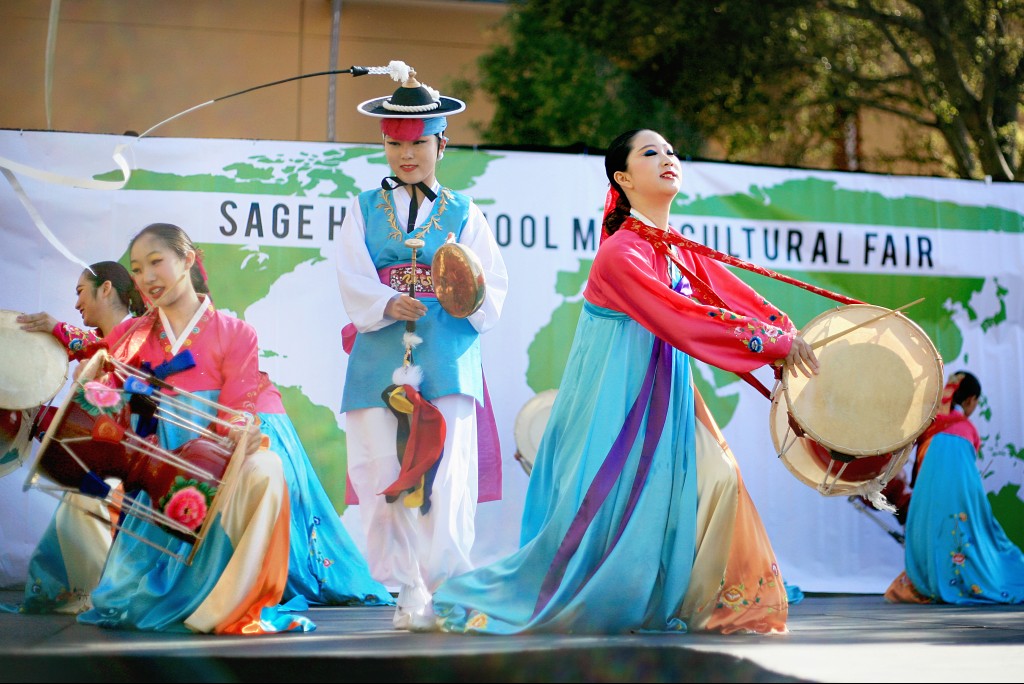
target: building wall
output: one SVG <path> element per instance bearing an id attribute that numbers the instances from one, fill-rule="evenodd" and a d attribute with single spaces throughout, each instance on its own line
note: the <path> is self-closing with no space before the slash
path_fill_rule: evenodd
<path id="1" fill-rule="evenodd" d="M 297 140 L 301 141 L 376 142 L 379 135 L 378 120 L 358 114 L 354 106 L 368 99 L 392 93 L 397 84 L 383 76 L 335 76 L 333 131 L 328 122 L 330 81 L 326 75 L 299 80 L 234 97 L 225 97 L 258 85 L 330 69 L 333 0 L 61 0 L 52 57 L 49 118 L 46 107 L 47 38 L 52 0 L 0 0 L 0 128 L 122 134 L 128 130 L 159 136 Z M 340 37 L 336 67 L 382 66 L 399 59 L 417 69 L 419 80 L 449 95 L 455 79 L 476 79 L 476 59 L 502 36 L 498 25 L 508 3 L 465 0 L 340 0 Z M 870 162 L 877 153 L 898 149 L 906 124 L 884 114 L 864 113 L 860 119 L 862 161 L 856 170 L 938 176 L 942 169 L 902 163 L 884 166 Z M 487 122 L 494 112 L 493 103 L 478 92 L 468 103 L 467 112 L 450 118 L 448 133 L 454 145 L 482 144 L 475 125 Z M 721 149 L 710 141 L 703 156 L 721 160 Z M 764 158 L 759 163 L 783 165 L 784 159 Z M 220 99 L 170 121 L 162 123 L 189 109 Z M 822 155 L 821 168 L 832 163 L 830 155 Z"/>
<path id="2" fill-rule="evenodd" d="M 31 129 L 120 134 L 131 129 L 139 134 L 190 108 L 257 85 L 330 69 L 332 0 L 61 0 L 53 53 L 49 120 L 46 108 L 46 69 L 51 0 L 3 0 L 0 4 L 0 81 L 5 85 L 0 104 L 0 128 Z M 452 80 L 474 76 L 476 59 L 493 38 L 492 27 L 505 12 L 505 3 L 416 0 L 341 0 L 340 33 L 337 67 L 382 66 L 399 59 L 416 69 L 420 81 L 447 94 Z M 367 142 L 379 139 L 378 121 L 354 111 L 361 101 L 391 93 L 399 85 L 384 76 L 338 76 L 335 82 L 335 122 L 333 139 L 329 137 L 328 112 L 329 77 L 323 76 L 299 80 L 214 102 L 160 126 L 150 135 L 169 136 Z M 466 113 L 450 118 L 449 131 L 453 144 L 478 144 L 471 122 L 490 118 L 494 107 L 486 101 L 470 101 Z"/>

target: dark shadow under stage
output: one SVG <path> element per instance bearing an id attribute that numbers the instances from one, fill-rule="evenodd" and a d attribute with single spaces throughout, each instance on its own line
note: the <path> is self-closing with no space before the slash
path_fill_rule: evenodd
<path id="1" fill-rule="evenodd" d="M 320 607 L 306 613 L 317 625 L 315 632 L 250 638 L 125 632 L 78 625 L 72 616 L 29 616 L 0 612 L 0 682 L 304 682 L 327 681 L 432 682 L 873 682 L 1024 682 L 1024 605 L 975 607 L 888 605 L 880 595 L 810 595 L 790 609 L 789 635 L 766 636 L 696 634 L 599 636 L 548 635 L 501 637 L 408 633 L 391 628 L 392 608 Z M 20 600 L 20 591 L 0 591 L 0 600 L 8 604 Z"/>

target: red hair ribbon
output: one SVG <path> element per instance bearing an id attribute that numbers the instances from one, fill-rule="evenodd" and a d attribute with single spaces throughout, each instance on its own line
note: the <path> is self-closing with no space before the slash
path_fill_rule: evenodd
<path id="1" fill-rule="evenodd" d="M 208 285 L 208 277 L 201 257 L 199 253 L 200 252 L 196 252 L 196 263 L 198 267 L 202 281 L 204 284 Z"/>
<path id="2" fill-rule="evenodd" d="M 954 373 L 949 379 L 944 387 L 940 403 L 939 414 L 951 413 L 953 396 L 959 388 L 964 376 L 962 373 Z"/>
<path id="3" fill-rule="evenodd" d="M 606 221 L 608 217 L 614 209 L 618 202 L 620 194 L 614 185 L 610 184 L 607 193 L 602 217 L 601 230 L 601 236 L 600 241 L 603 243 L 605 239 L 609 237 L 606 226 Z"/>

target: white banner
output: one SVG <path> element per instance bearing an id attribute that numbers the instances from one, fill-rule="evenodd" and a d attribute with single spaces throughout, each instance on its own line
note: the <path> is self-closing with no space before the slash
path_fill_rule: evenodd
<path id="1" fill-rule="evenodd" d="M 59 319 L 80 325 L 73 292 L 82 267 L 65 253 L 87 263 L 123 257 L 130 237 L 152 221 L 181 225 L 205 251 L 214 302 L 250 322 L 259 332 L 263 366 L 282 390 L 287 408 L 347 528 L 362 546 L 357 507 L 344 507 L 344 417 L 338 413 L 346 364 L 339 331 L 347 323 L 334 272 L 334 234 L 354 193 L 376 187 L 388 172 L 380 146 L 274 141 L 147 138 L 0 130 L 0 158 L 49 173 L 91 181 L 83 188 L 15 172 L 24 199 L 9 182 L 0 185 L 2 308 L 23 312 L 47 311 Z M 824 172 L 712 163 L 687 163 L 672 222 L 689 237 L 744 260 L 855 299 L 892 308 L 925 297 L 905 313 L 933 338 L 947 370 L 969 369 L 981 378 L 984 396 L 976 421 L 985 442 L 978 465 L 998 517 L 1017 544 L 1024 542 L 1022 390 L 1022 301 L 1024 185 Z M 535 393 L 557 387 L 581 305 L 582 290 L 596 248 L 606 184 L 602 157 L 449 148 L 437 172 L 442 183 L 475 197 L 491 223 L 509 269 L 510 290 L 502 322 L 483 338 L 485 372 L 497 415 L 503 450 L 504 500 L 479 506 L 476 558 L 481 564 L 515 550 L 528 476 L 515 458 L 513 427 L 518 411 Z M 904 566 L 899 527 L 890 514 L 862 512 L 843 496 L 824 496 L 794 476 L 778 458 L 769 434 L 769 401 L 733 375 L 696 363 L 699 386 L 720 423 L 774 544 L 785 580 L 809 592 L 881 593 Z M 28 557 L 49 520 L 55 501 L 36 489 L 22 491 L 30 460 L 1 479 L 0 586 L 23 583 Z M 837 303 L 799 288 L 740 270 L 736 271 L 801 325 Z M 124 178 L 112 155 L 124 143 L 131 176 L 121 189 L 100 189 Z M 54 242 L 44 237 L 40 222 L 53 233 Z M 771 387 L 770 372 L 756 375 Z"/>

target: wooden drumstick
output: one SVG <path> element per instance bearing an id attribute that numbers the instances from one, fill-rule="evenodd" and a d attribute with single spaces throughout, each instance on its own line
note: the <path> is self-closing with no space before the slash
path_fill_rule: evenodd
<path id="1" fill-rule="evenodd" d="M 422 249 L 425 245 L 425 240 L 415 238 L 411 238 L 404 242 L 405 246 L 412 250 L 411 263 L 411 271 L 409 285 L 409 296 L 416 299 L 415 288 L 417 276 L 416 266 L 417 260 L 417 250 Z M 409 332 L 415 332 L 415 321 L 406 321 L 406 330 Z"/>
<path id="2" fill-rule="evenodd" d="M 845 335 L 855 330 L 868 325 L 888 316 L 906 309 L 924 300 L 923 297 L 897 308 L 885 312 L 853 326 L 810 344 L 812 349 L 816 349 Z"/>
<path id="3" fill-rule="evenodd" d="M 425 247 L 425 241 L 417 238 L 409 238 L 403 243 L 412 250 L 411 265 L 411 271 L 409 279 L 409 296 L 415 299 L 417 274 L 416 269 L 416 260 L 417 250 Z M 415 336 L 416 323 L 415 320 L 406 320 L 406 332 L 404 336 L 405 348 L 403 367 L 408 367 L 413 364 L 412 353 L 413 347 L 417 344 L 414 340 Z"/>

